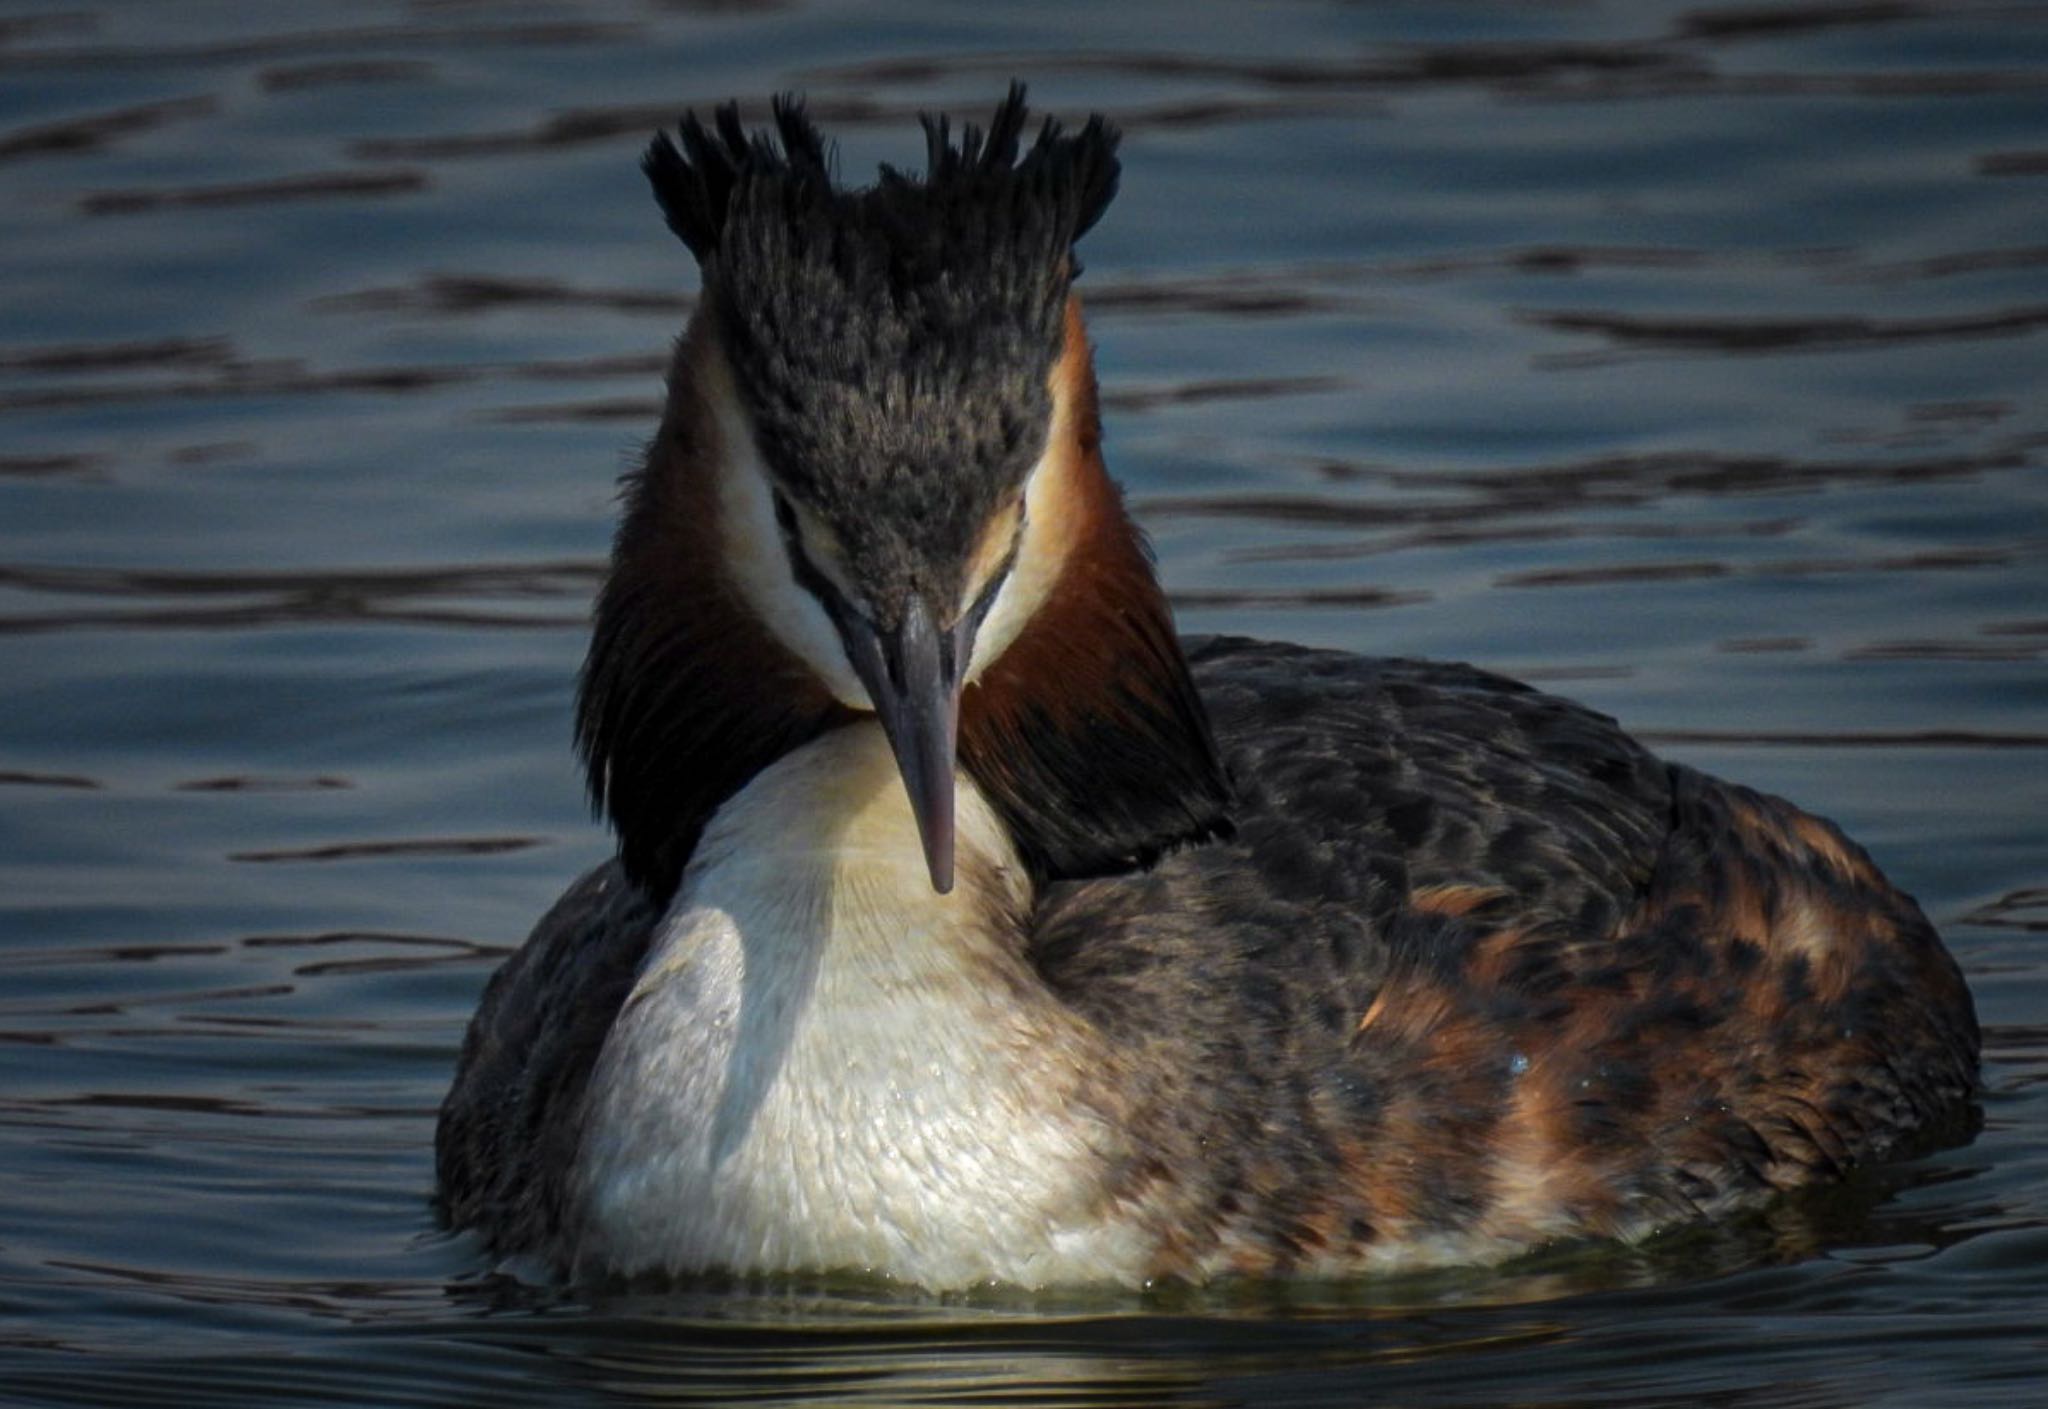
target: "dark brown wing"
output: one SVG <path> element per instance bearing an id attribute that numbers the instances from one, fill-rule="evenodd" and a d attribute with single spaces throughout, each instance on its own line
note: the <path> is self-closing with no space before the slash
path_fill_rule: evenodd
<path id="1" fill-rule="evenodd" d="M 1374 1126 L 1382 1148 L 1433 1166 L 1478 1219 L 1510 1229 L 1627 1232 L 1821 1181 L 1957 1126 L 1975 1082 L 1978 1035 L 1968 989 L 1926 918 L 1836 828 L 1781 801 L 1674 767 L 1673 823 L 1647 882 L 1612 929 L 1591 931 L 1489 904 L 1430 934 L 1430 947 L 1397 961 L 1352 1038 L 1354 1064 L 1385 1096 Z M 1379 1209 L 1426 1211 L 1376 1164 L 1363 1183 Z"/>
<path id="2" fill-rule="evenodd" d="M 1470 667 L 1366 658 L 1281 644 L 1219 638 L 1189 641 L 1189 658 L 1235 791 L 1230 840 L 1173 852 L 1149 873 L 1054 885 L 1043 893 L 1032 943 L 1042 970 L 1074 1002 L 1112 1022 L 1176 1024 L 1176 1005 L 1143 988 L 1143 979 L 1203 971 L 1219 979 L 1215 1002 L 1236 1002 L 1227 985 L 1233 976 L 1273 988 L 1273 1021 L 1291 1029 L 1319 1010 L 1327 1028 L 1348 1032 L 1395 963 L 1429 947 L 1409 912 L 1460 918 L 1478 909 L 1563 922 L 1587 933 L 1608 933 L 1636 905 L 1671 828 L 1669 771 L 1602 715 Z"/>
<path id="3" fill-rule="evenodd" d="M 660 914 L 614 860 L 579 879 L 542 918 L 529 940 L 493 975 L 467 1032 L 453 1085 L 442 1107 L 436 1137 L 437 1174 L 443 1215 L 455 1227 L 477 1227 L 495 1251 L 528 1251 L 551 1246 L 560 1227 L 564 1180 L 573 1164 L 584 1089 L 607 1034 L 632 982 Z"/>
<path id="4" fill-rule="evenodd" d="M 1148 875 L 1074 884 L 1048 893 L 1037 920 L 1033 951 L 1050 982 L 1119 1039 L 1152 1085 L 1113 1112 L 1132 1148 L 1106 1196 L 1173 1210 L 1161 1269 L 1269 1271 L 1366 1255 L 1375 1244 L 1466 1233 L 1527 1242 L 1560 1235 L 1623 1232 L 1835 1174 L 1955 1115 L 1973 1087 L 1978 1038 L 1967 990 L 1925 918 L 1836 829 L 1786 804 L 1658 762 L 1600 714 L 1467 667 L 1373 660 L 1250 641 L 1194 643 L 1189 654 L 1239 792 L 1234 839 L 1172 855 Z"/>

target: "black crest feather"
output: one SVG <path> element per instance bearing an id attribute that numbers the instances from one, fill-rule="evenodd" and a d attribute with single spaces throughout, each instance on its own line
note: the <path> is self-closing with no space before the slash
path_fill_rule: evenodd
<path id="1" fill-rule="evenodd" d="M 835 199 L 882 208 L 917 200 L 914 191 L 935 202 L 957 204 L 961 195 L 986 197 L 1003 184 L 1014 188 L 1020 215 L 1027 205 L 1063 245 L 1070 245 L 1097 222 L 1115 193 L 1120 168 L 1116 153 L 1120 134 L 1099 115 L 1091 117 L 1077 135 L 1064 137 L 1057 121 L 1047 117 L 1028 153 L 1021 148 L 1029 113 L 1024 85 L 1014 81 L 985 133 L 972 123 L 963 128 L 957 146 L 945 115 L 921 115 L 927 142 L 926 172 L 918 179 L 885 165 L 875 188 L 844 192 L 833 187 L 827 148 L 798 95 L 782 94 L 772 104 L 775 133 L 747 134 L 735 102 L 717 107 L 709 129 L 694 111 L 682 118 L 676 139 L 658 134 L 644 155 L 643 166 L 670 227 L 700 261 L 717 256 L 723 247 L 736 193 L 756 184 L 776 187 L 782 199 L 774 202 L 792 215 Z M 904 230 L 901 213 L 885 224 Z"/>
<path id="2" fill-rule="evenodd" d="M 1047 376 L 1062 346 L 1065 304 L 1075 275 L 1074 240 L 1098 219 L 1116 190 L 1118 135 L 1099 115 L 1070 136 L 1049 118 L 1028 145 L 1025 89 L 1014 83 L 986 128 L 925 115 L 926 171 L 916 177 L 884 165 L 872 186 L 846 190 L 832 181 L 827 145 L 793 96 L 776 100 L 774 131 L 748 136 L 734 107 L 720 108 L 711 129 L 688 117 L 676 142 L 656 140 L 645 164 L 670 224 L 704 266 L 706 307 L 748 410 L 758 444 L 778 483 L 832 527 L 846 551 L 846 567 L 886 613 L 936 564 L 957 564 L 1001 498 L 1019 485 L 1042 449 L 1049 413 Z"/>
<path id="3" fill-rule="evenodd" d="M 781 94 L 771 105 L 781 145 L 780 152 L 766 133 L 749 138 L 742 125 L 737 104 L 730 101 L 716 109 L 709 131 L 693 111 L 679 123 L 680 147 L 664 133 L 656 136 L 643 158 L 643 166 L 670 227 L 700 261 L 717 253 L 732 193 L 746 174 L 764 170 L 830 185 L 826 152 L 820 135 L 805 113 L 801 98 Z"/>

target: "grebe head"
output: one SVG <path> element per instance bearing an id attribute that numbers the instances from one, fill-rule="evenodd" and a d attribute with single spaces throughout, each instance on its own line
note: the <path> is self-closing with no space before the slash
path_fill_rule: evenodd
<path id="1" fill-rule="evenodd" d="M 774 104 L 780 151 L 764 136 L 748 140 L 729 105 L 709 132 L 692 116 L 682 123 L 680 149 L 664 135 L 652 144 L 644 164 L 671 226 L 702 266 L 705 301 L 737 395 L 726 416 L 772 509 L 775 545 L 742 545 L 765 571 L 743 576 L 764 615 L 849 706 L 873 708 L 889 737 L 914 806 L 934 887 L 952 887 L 954 773 L 960 694 L 977 662 L 978 635 L 1015 567 L 1026 517 L 1025 484 L 1045 453 L 1052 416 L 1051 370 L 1062 348 L 1074 242 L 1099 217 L 1116 188 L 1116 135 L 1098 116 L 1070 138 L 1050 118 L 1020 155 L 1027 108 L 1015 86 L 984 134 L 970 125 L 954 147 L 944 118 L 926 118 L 927 171 L 917 179 L 884 167 L 878 185 L 855 192 L 835 187 L 820 137 L 795 99 Z"/>
<path id="2" fill-rule="evenodd" d="M 595 791 L 620 827 L 628 869 L 666 885 L 662 856 L 693 841 L 663 834 L 689 807 L 663 798 L 679 790 L 714 805 L 776 754 L 847 718 L 873 713 L 887 734 L 915 813 L 933 886 L 953 886 L 955 764 L 968 768 L 1010 822 L 1022 855 L 1047 875 L 1128 863 L 1211 824 L 1222 790 L 1207 734 L 1141 542 L 1099 464 L 1093 373 L 1073 294 L 1074 243 L 1102 215 L 1118 182 L 1117 133 L 1098 116 L 1069 136 L 1049 119 L 1027 143 L 1024 92 L 1014 85 L 985 132 L 926 117 L 927 170 L 913 177 L 885 166 L 872 187 L 839 188 L 823 141 L 793 98 L 774 103 L 775 135 L 748 135 L 730 104 L 708 129 L 693 116 L 651 145 L 644 165 L 671 228 L 700 263 L 703 295 L 676 361 L 665 425 L 630 493 L 585 677 L 579 728 Z M 1088 836 L 1074 796 L 1094 788 L 1105 820 Z M 1183 754 L 1185 780 L 1158 755 Z M 661 751 L 695 754 L 687 768 Z"/>

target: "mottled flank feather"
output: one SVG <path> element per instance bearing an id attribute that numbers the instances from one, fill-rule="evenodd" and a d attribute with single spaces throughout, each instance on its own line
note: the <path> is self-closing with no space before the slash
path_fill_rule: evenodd
<path id="1" fill-rule="evenodd" d="M 1051 985 L 1126 1046 L 1145 1051 L 1172 1085 L 1131 1110 L 1132 1154 L 1112 1197 L 1163 1209 L 1159 1273 L 1337 1271 L 1438 1244 L 1452 1256 L 1570 1236 L 1624 1235 L 1838 1175 L 1952 1123 L 1974 1087 L 1978 1034 L 1961 977 L 1925 919 L 1836 829 L 1785 804 L 1658 761 L 1594 712 L 1473 669 L 1223 639 L 1194 645 L 1189 655 L 1240 794 L 1235 839 L 1170 855 L 1149 875 L 1052 888 L 1036 916 L 1032 950 Z"/>
<path id="2" fill-rule="evenodd" d="M 455 1085 L 444 1103 L 435 1139 L 441 1213 L 453 1226 L 485 1229 L 492 1247 L 508 1252 L 554 1247 L 564 1235 L 566 1180 L 575 1163 L 588 1077 L 633 982 L 660 909 L 611 862 L 583 876 L 548 910 L 531 937 L 492 977 L 464 1042 Z"/>

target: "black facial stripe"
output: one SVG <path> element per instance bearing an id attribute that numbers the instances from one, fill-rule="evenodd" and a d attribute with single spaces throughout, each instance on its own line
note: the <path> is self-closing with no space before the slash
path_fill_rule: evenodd
<path id="1" fill-rule="evenodd" d="M 1021 516 L 1019 530 L 1013 537 L 1005 555 L 963 617 L 967 635 L 971 637 L 980 627 L 1014 568 L 1020 553 L 1022 533 Z"/>
<path id="2" fill-rule="evenodd" d="M 780 491 L 771 491 L 774 513 L 796 583 L 816 598 L 842 635 L 862 616 L 840 589 L 815 565 L 804 548 L 794 508 Z M 1019 525 L 1006 553 L 960 621 L 970 639 L 986 617 L 1017 562 L 1021 548 L 1023 519 L 1020 513 Z M 963 663 L 951 660 L 956 635 L 949 630 L 942 644 L 949 670 Z"/>
<path id="3" fill-rule="evenodd" d="M 780 492 L 773 492 L 773 500 L 775 515 L 794 577 L 799 585 L 817 599 L 838 630 L 844 634 L 860 615 L 831 579 L 816 567 L 804 549 L 793 508 Z"/>

